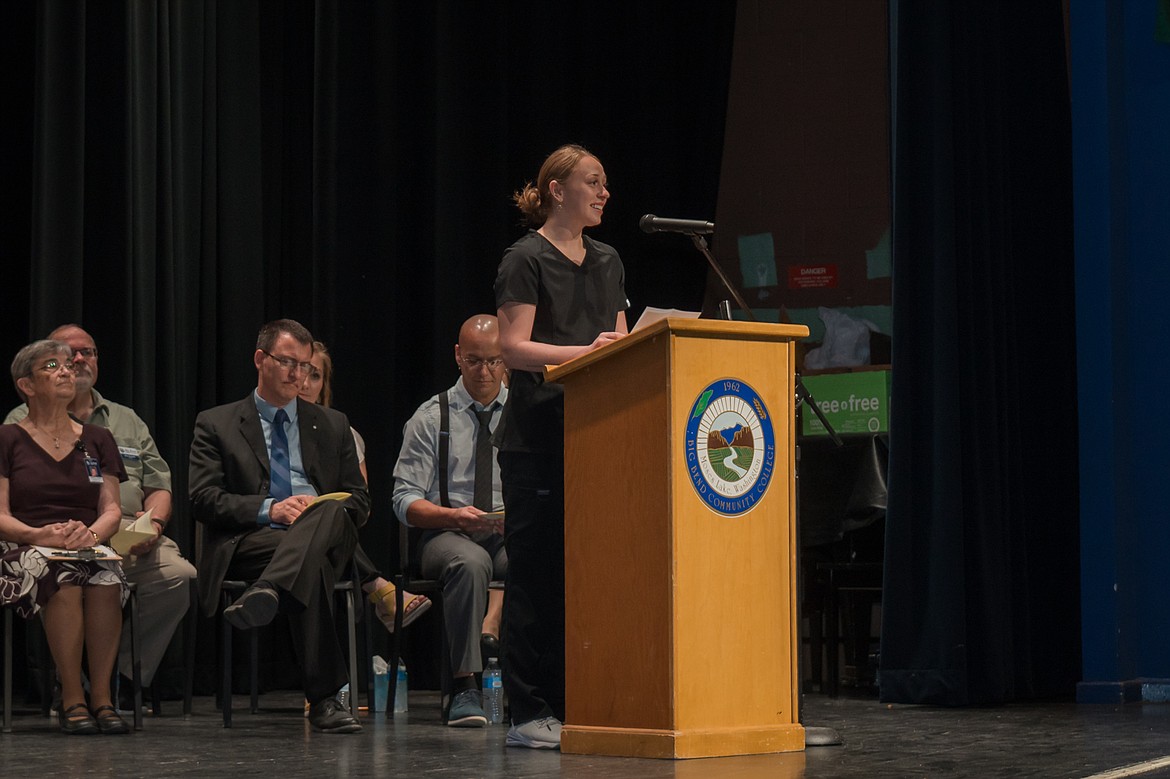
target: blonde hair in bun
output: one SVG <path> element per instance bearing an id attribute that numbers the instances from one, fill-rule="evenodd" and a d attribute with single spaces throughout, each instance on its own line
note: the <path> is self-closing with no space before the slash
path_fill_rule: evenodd
<path id="1" fill-rule="evenodd" d="M 529 182 L 520 190 L 513 194 L 513 200 L 529 224 L 536 227 L 543 225 L 555 204 L 550 191 L 550 183 L 555 180 L 562 181 L 569 176 L 583 157 L 596 157 L 582 146 L 575 144 L 567 144 L 558 148 L 548 156 L 540 168 L 536 185 Z"/>

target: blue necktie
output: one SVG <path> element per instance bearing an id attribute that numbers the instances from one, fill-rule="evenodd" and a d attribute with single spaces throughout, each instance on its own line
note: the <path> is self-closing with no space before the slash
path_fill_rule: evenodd
<path id="1" fill-rule="evenodd" d="M 270 468 L 270 496 L 278 502 L 292 496 L 291 474 L 288 439 L 284 427 L 288 420 L 288 416 L 284 409 L 278 409 L 273 420 L 271 439 Z"/>

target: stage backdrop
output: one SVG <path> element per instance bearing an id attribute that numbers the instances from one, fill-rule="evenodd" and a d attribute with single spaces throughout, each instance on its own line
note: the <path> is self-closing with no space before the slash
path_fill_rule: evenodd
<path id="1" fill-rule="evenodd" d="M 701 2 L 553 3 L 184 1 L 83 3 L 67 0 L 0 2 L 0 81 L 4 95 L 0 187 L 0 355 L 68 320 L 81 322 L 102 348 L 100 390 L 142 412 L 174 469 L 176 494 L 186 494 L 186 454 L 196 411 L 243 396 L 255 383 L 250 357 L 258 325 L 279 315 L 299 318 L 330 345 L 337 360 L 336 401 L 366 438 L 375 507 L 365 543 L 380 564 L 393 560 L 388 493 L 402 424 L 419 402 L 456 379 L 450 345 L 463 318 L 494 307 L 491 285 L 501 251 L 523 232 L 507 198 L 558 144 L 574 140 L 594 149 L 606 166 L 614 198 L 597 235 L 623 253 L 634 317 L 644 304 L 698 308 L 707 277 L 688 243 L 635 231 L 641 213 L 702 218 L 715 213 L 734 16 L 733 4 Z M 1027 3 L 893 2 L 894 395 L 882 695 L 892 700 L 994 701 L 1069 690 L 1076 679 L 1076 462 L 1068 107 L 1059 1 Z M 190 554 L 194 536 L 183 499 L 172 531 Z"/>
<path id="2" fill-rule="evenodd" d="M 94 335 L 101 351 L 100 391 L 142 413 L 174 471 L 178 513 L 171 530 L 189 555 L 195 538 L 185 504 L 187 455 L 197 411 L 241 397 L 256 385 L 251 359 L 258 326 L 281 315 L 299 319 L 331 347 L 336 364 L 335 401 L 366 439 L 374 509 L 364 540 L 375 561 L 390 569 L 396 528 L 388 497 L 403 424 L 419 403 L 457 379 L 452 348 L 460 322 L 472 314 L 495 310 L 492 286 L 502 251 L 524 231 L 509 195 L 535 175 L 545 155 L 564 142 L 590 147 L 606 166 L 613 198 L 595 237 L 615 245 L 625 259 L 632 317 L 646 304 L 698 308 L 707 271 L 692 248 L 637 231 L 640 214 L 714 214 L 735 5 L 698 2 L 609 3 L 587 7 L 562 3 L 189 1 L 81 3 L 63 0 L 0 3 L 3 95 L 0 249 L 5 269 L 0 308 L 0 353 L 9 361 L 18 347 L 62 322 L 79 321 Z"/>

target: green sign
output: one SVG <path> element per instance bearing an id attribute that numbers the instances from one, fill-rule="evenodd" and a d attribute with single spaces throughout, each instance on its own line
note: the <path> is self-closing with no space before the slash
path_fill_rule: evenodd
<path id="1" fill-rule="evenodd" d="M 803 382 L 832 426 L 838 434 L 860 434 L 889 432 L 889 370 L 872 370 L 803 376 Z M 802 412 L 802 434 L 812 436 L 829 435 L 812 409 L 804 408 Z"/>

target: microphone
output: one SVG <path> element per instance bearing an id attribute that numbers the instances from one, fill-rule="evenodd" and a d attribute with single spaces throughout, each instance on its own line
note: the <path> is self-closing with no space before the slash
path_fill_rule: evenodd
<path id="1" fill-rule="evenodd" d="M 646 233 L 663 232 L 673 232 L 694 235 L 700 235 L 711 234 L 715 232 L 715 224 L 709 221 L 667 218 L 659 217 L 652 214 L 645 214 L 639 221 L 640 228 Z"/>

